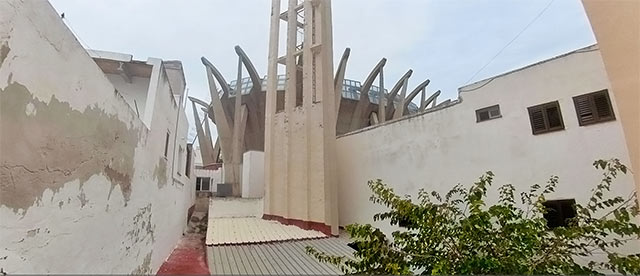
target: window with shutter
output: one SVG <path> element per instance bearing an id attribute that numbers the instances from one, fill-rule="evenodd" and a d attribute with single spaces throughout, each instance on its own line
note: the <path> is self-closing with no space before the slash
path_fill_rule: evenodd
<path id="1" fill-rule="evenodd" d="M 576 217 L 575 203 L 575 199 L 570 199 L 566 200 L 552 200 L 544 202 L 543 204 L 547 212 L 543 216 L 547 222 L 547 226 L 551 229 L 558 227 L 567 227 L 570 223 L 570 219 Z"/>
<path id="2" fill-rule="evenodd" d="M 573 98 L 579 125 L 581 126 L 608 121 L 615 120 L 615 117 L 607 89 L 574 97 Z"/>
<path id="3" fill-rule="evenodd" d="M 477 122 L 480 122 L 503 117 L 501 115 L 500 109 L 498 104 L 493 106 L 487 107 L 480 109 L 476 110 L 476 116 Z"/>
<path id="4" fill-rule="evenodd" d="M 529 106 L 528 111 L 533 135 L 540 134 L 564 129 L 564 125 L 559 105 L 557 101 L 547 103 L 530 107 Z"/>

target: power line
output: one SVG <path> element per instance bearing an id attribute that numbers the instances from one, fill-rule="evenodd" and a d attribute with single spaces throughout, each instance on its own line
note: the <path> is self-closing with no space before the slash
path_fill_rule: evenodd
<path id="1" fill-rule="evenodd" d="M 510 41 L 495 55 L 483 66 L 469 78 L 465 84 L 466 85 L 492 62 L 509 46 L 516 40 L 518 39 L 520 35 L 526 31 L 529 27 L 539 19 L 555 0 L 551 0 L 524 28 Z"/>

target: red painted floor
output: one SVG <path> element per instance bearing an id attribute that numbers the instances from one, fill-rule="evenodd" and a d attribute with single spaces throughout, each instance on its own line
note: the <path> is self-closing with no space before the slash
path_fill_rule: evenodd
<path id="1" fill-rule="evenodd" d="M 204 243 L 204 235 L 200 233 L 186 233 L 180 240 L 178 244 L 169 257 L 162 265 L 156 275 L 210 275 L 206 258 L 206 247 Z"/>

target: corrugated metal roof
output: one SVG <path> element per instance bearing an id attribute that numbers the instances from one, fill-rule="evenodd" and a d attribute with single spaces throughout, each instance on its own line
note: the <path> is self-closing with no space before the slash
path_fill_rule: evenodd
<path id="1" fill-rule="evenodd" d="M 222 245 L 239 244 L 262 243 L 268 242 L 320 238 L 327 237 L 322 232 L 311 230 L 304 230 L 296 226 L 288 225 L 284 225 L 276 221 L 264 220 L 260 218 L 250 217 L 242 218 L 209 218 L 206 240 L 206 245 Z"/>
<path id="2" fill-rule="evenodd" d="M 305 246 L 311 246 L 330 255 L 353 257 L 353 250 L 347 246 L 348 239 L 334 237 L 318 239 L 257 244 L 209 246 L 207 250 L 208 265 L 212 275 L 275 275 L 338 275 L 343 274 L 338 268 L 330 264 L 321 263 L 305 252 Z"/>

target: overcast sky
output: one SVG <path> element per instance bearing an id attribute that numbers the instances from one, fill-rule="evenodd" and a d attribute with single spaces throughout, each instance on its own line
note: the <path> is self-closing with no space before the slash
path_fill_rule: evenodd
<path id="1" fill-rule="evenodd" d="M 385 69 L 385 86 L 391 86 L 409 69 L 415 70 L 409 83 L 410 89 L 426 78 L 430 79 L 429 91 L 442 90 L 441 100 L 457 97 L 457 88 L 471 82 L 483 79 L 595 43 L 595 39 L 580 0 L 423 0 L 334 0 L 332 3 L 335 65 L 346 46 L 352 49 L 345 77 L 362 81 L 381 57 L 388 59 Z M 133 54 L 135 59 L 145 60 L 149 57 L 182 60 L 190 95 L 209 101 L 208 87 L 204 68 L 200 62 L 200 56 L 206 56 L 224 74 L 227 81 L 235 79 L 237 60 L 233 47 L 239 44 L 252 60 L 260 75 L 266 75 L 270 0 L 108 0 L 49 0 L 59 13 L 65 12 L 65 20 L 87 48 Z M 518 38 L 477 75 L 469 79 L 520 33 Z M 529 27 L 525 29 L 543 10 L 545 11 Z M 192 125 L 190 138 L 196 133 Z M 188 113 L 191 123 L 191 111 L 189 107 Z"/>

